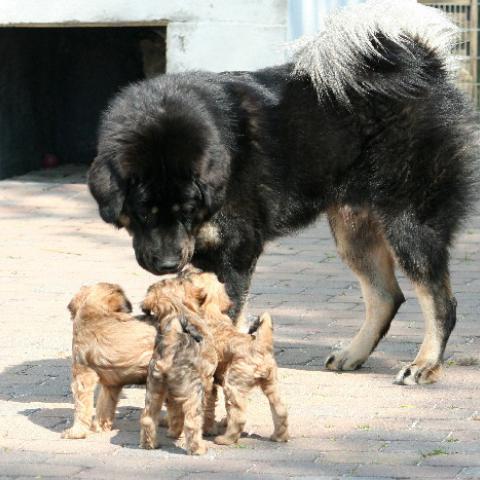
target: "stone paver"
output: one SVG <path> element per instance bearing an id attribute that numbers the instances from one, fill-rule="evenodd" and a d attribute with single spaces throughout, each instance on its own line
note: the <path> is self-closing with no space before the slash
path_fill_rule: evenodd
<path id="1" fill-rule="evenodd" d="M 137 308 L 147 287 L 155 278 L 137 266 L 128 235 L 101 222 L 85 186 L 83 169 L 64 166 L 56 171 L 36 173 L 0 183 L 1 253 L 0 274 L 0 478 L 68 478 L 85 479 L 126 478 L 198 479 L 225 478 L 250 479 L 388 479 L 411 478 L 480 479 L 480 328 L 478 322 L 480 303 L 480 217 L 474 217 L 459 237 L 452 257 L 453 285 L 459 303 L 457 327 L 447 348 L 446 375 L 439 384 L 425 387 L 402 387 L 391 384 L 394 375 L 403 363 L 412 359 L 422 338 L 423 324 L 418 305 L 408 282 L 401 276 L 401 284 L 408 300 L 397 315 L 390 332 L 366 364 L 359 372 L 338 374 L 326 371 L 322 363 L 332 347 L 345 344 L 353 335 L 364 315 L 360 290 L 351 272 L 338 260 L 325 220 L 295 237 L 281 239 L 270 245 L 259 263 L 252 288 L 249 309 L 252 314 L 268 310 L 273 314 L 282 391 L 289 409 L 292 440 L 284 446 L 267 441 L 272 428 L 267 402 L 257 391 L 251 398 L 246 435 L 236 447 L 219 447 L 210 442 L 209 454 L 199 458 L 187 457 L 180 448 L 163 436 L 163 448 L 152 452 L 138 449 L 138 421 L 144 394 L 143 388 L 127 388 L 119 405 L 116 429 L 109 434 L 92 435 L 86 440 L 61 440 L 60 433 L 72 419 L 72 402 L 69 388 L 71 325 L 65 305 L 82 284 L 109 281 L 121 283 Z"/>

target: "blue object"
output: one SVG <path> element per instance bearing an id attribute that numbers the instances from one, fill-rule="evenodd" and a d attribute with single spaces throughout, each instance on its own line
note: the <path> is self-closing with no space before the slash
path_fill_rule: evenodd
<path id="1" fill-rule="evenodd" d="M 294 40 L 304 35 L 313 34 L 322 30 L 324 20 L 328 13 L 335 9 L 354 4 L 360 3 L 365 0 L 288 0 L 288 17 L 289 21 L 288 28 L 288 40 Z"/>

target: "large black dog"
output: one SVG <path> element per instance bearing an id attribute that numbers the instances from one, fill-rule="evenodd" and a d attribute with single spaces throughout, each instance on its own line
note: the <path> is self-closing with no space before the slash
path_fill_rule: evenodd
<path id="1" fill-rule="evenodd" d="M 240 314 L 256 263 L 267 241 L 306 226 L 326 211 L 341 256 L 358 276 L 366 305 L 366 320 L 348 348 L 334 353 L 326 360 L 328 369 L 353 370 L 363 363 L 386 331 L 404 298 L 393 273 L 396 261 L 413 282 L 425 316 L 426 334 L 416 359 L 397 374 L 397 383 L 427 383 L 437 380 L 445 347 L 456 320 L 456 301 L 452 294 L 449 277 L 449 246 L 472 205 L 474 160 L 478 157 L 477 118 L 453 83 L 447 64 L 453 26 L 437 11 L 408 0 L 372 0 L 361 6 L 341 12 L 330 19 L 323 34 L 299 45 L 296 62 L 253 72 L 171 74 L 133 84 L 119 93 L 103 116 L 97 156 L 89 173 L 89 185 L 105 221 L 130 230 L 139 265 L 156 274 L 179 271 L 189 262 L 204 270 L 216 272 L 234 301 L 233 318 Z"/>

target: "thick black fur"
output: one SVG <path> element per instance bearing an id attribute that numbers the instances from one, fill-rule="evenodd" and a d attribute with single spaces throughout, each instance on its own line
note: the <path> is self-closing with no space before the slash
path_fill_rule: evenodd
<path id="1" fill-rule="evenodd" d="M 474 162 L 478 156 L 477 119 L 471 107 L 446 74 L 442 61 L 415 39 L 406 39 L 402 48 L 378 36 L 381 57 L 363 59 L 365 82 L 375 86 L 370 93 L 349 92 L 349 105 L 328 95 L 321 99 L 308 76 L 293 75 L 293 63 L 254 72 L 168 74 L 131 85 L 118 94 L 103 117 L 97 156 L 89 174 L 89 185 L 104 220 L 119 226 L 128 225 L 139 264 L 154 274 L 180 270 L 188 261 L 202 269 L 215 272 L 225 284 L 234 303 L 233 318 L 241 311 L 255 265 L 267 241 L 303 228 L 328 209 L 348 205 L 365 208 L 377 219 L 402 268 L 414 280 L 440 285 L 448 269 L 449 248 L 456 232 L 471 209 Z M 219 230 L 217 239 L 203 239 L 202 227 L 207 222 Z"/>

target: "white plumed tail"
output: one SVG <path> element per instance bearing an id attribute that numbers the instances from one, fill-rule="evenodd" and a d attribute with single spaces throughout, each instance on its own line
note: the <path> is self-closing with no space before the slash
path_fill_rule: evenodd
<path id="1" fill-rule="evenodd" d="M 458 33 L 458 28 L 438 9 L 419 4 L 414 0 L 369 0 L 362 4 L 338 10 L 326 20 L 324 31 L 313 38 L 303 38 L 293 44 L 295 59 L 295 74 L 300 75 L 309 75 L 320 97 L 332 96 L 342 103 L 350 103 L 348 92 L 354 91 L 362 95 L 375 91 L 374 71 L 366 64 L 366 59 L 379 59 L 386 53 L 380 48 L 378 39 L 387 40 L 403 49 L 406 45 L 406 39 L 417 42 L 430 51 L 439 59 L 447 70 L 453 66 L 450 53 Z"/>

